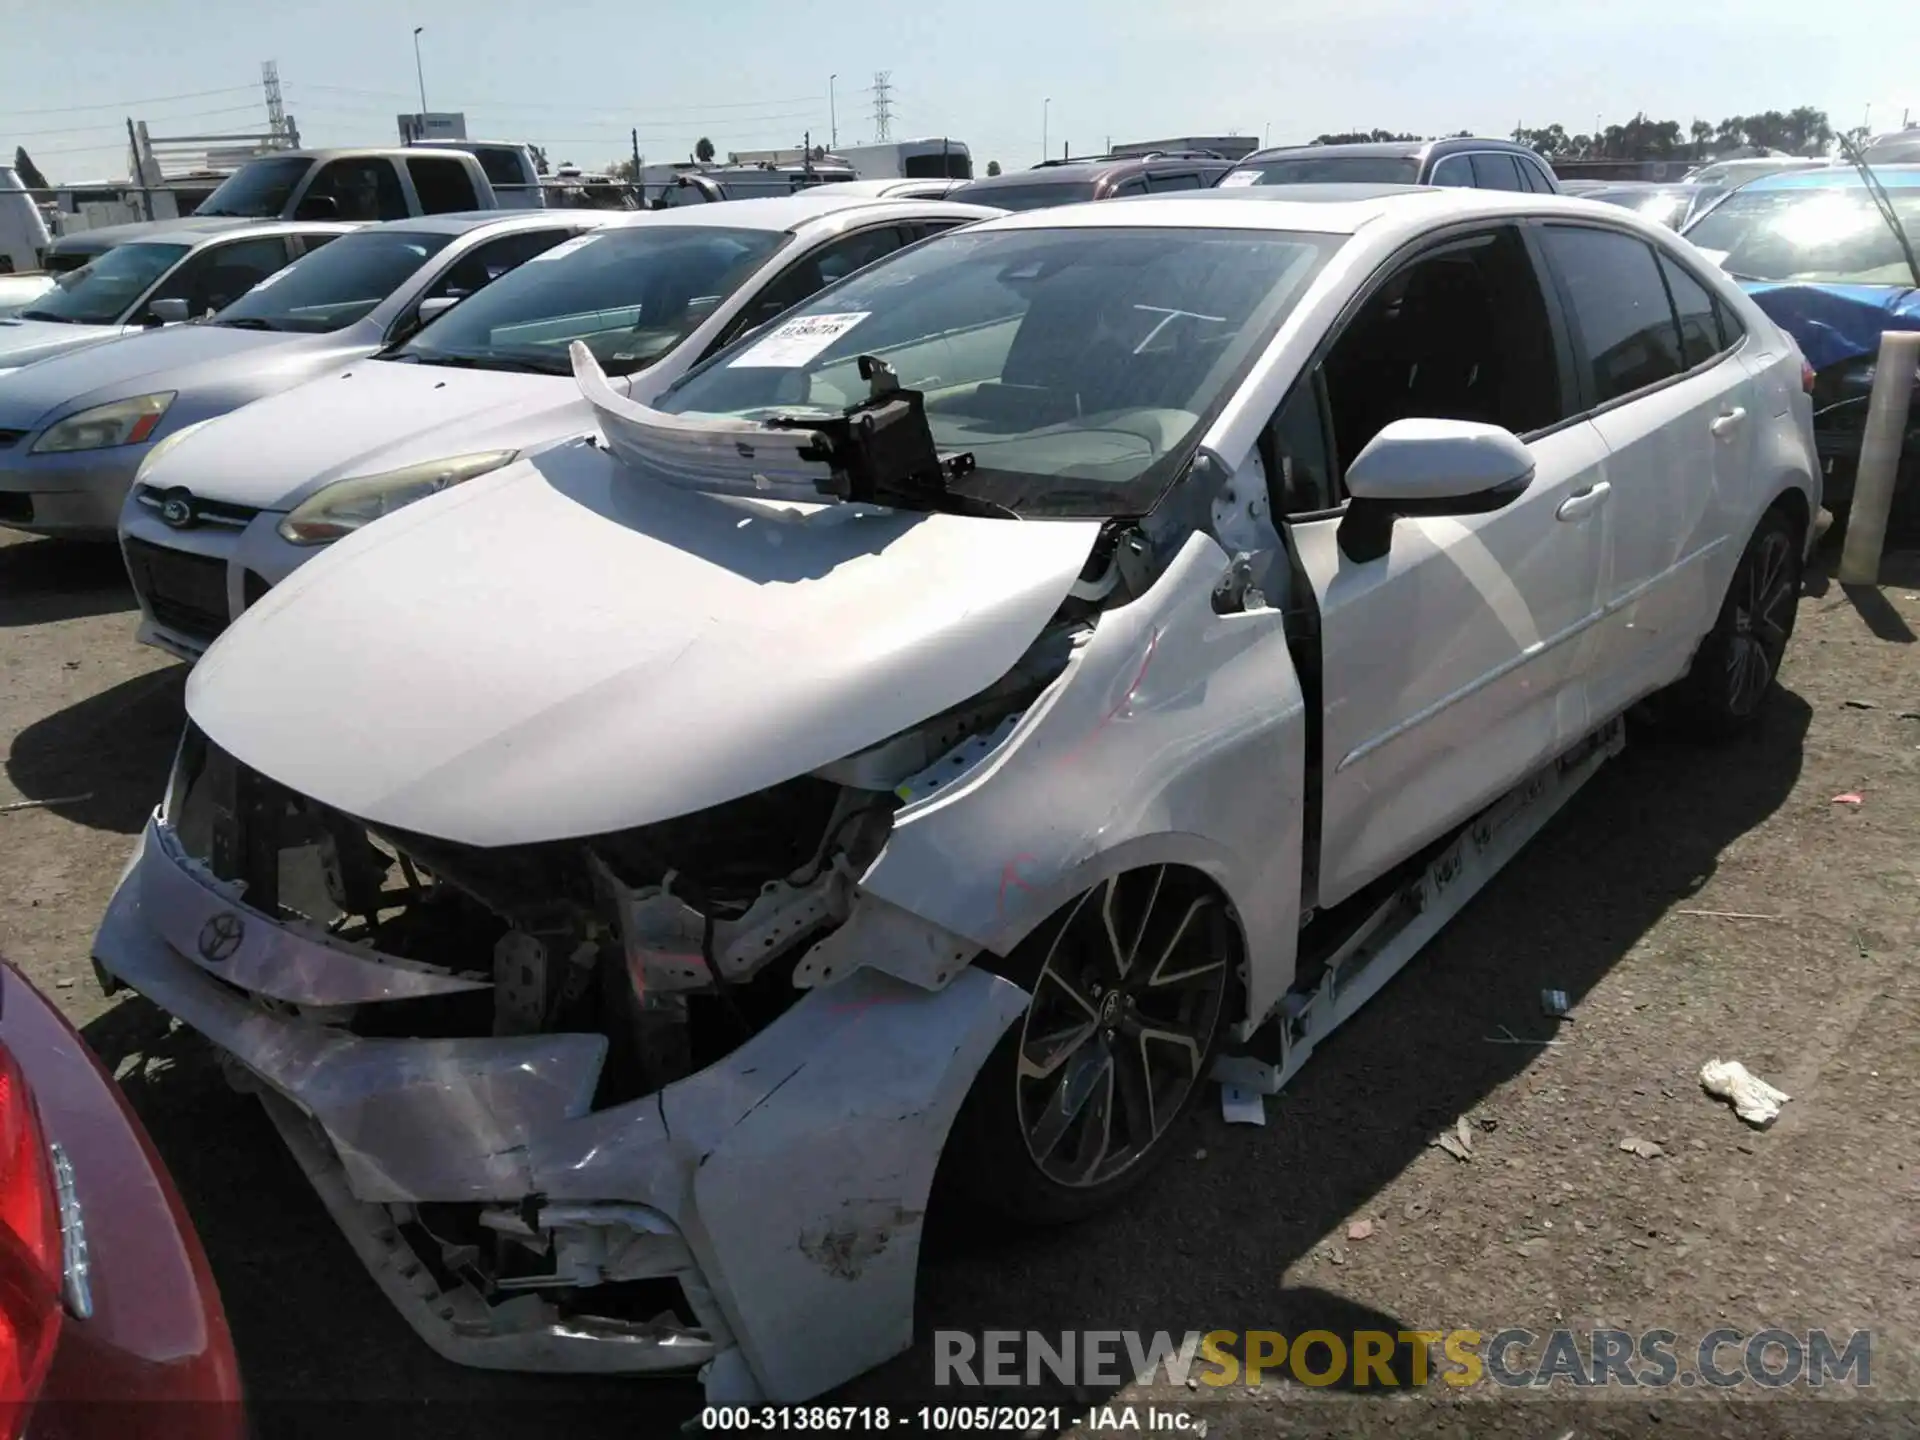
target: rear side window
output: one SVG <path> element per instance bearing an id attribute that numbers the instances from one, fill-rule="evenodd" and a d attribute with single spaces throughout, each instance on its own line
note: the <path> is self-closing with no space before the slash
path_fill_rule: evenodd
<path id="1" fill-rule="evenodd" d="M 1537 163 L 1521 158 L 1516 158 L 1515 162 L 1526 190 L 1536 193 L 1556 193 L 1556 188 L 1545 171 Z"/>
<path id="2" fill-rule="evenodd" d="M 489 182 L 496 186 L 524 185 L 528 183 L 521 157 L 518 152 L 506 149 L 482 147 L 474 151 Z"/>
<path id="3" fill-rule="evenodd" d="M 1168 174 L 1154 174 L 1149 177 L 1149 189 L 1155 192 L 1201 188 L 1198 174 L 1186 173 L 1170 173 Z"/>
<path id="4" fill-rule="evenodd" d="M 1480 153 L 1471 156 L 1475 185 L 1481 189 L 1517 191 L 1525 188 L 1511 155 L 1496 153 Z"/>
<path id="5" fill-rule="evenodd" d="M 1683 268 L 1662 253 L 1659 266 L 1666 280 L 1678 323 L 1684 363 L 1689 368 L 1702 363 L 1726 348 L 1715 315 L 1715 301 L 1711 293 Z"/>
<path id="6" fill-rule="evenodd" d="M 474 210 L 478 203 L 470 175 L 459 160 L 449 157 L 413 156 L 406 163 L 424 214 L 456 213 Z"/>
<path id="7" fill-rule="evenodd" d="M 1567 297 L 1578 332 L 1580 360 L 1589 374 L 1594 404 L 1604 404 L 1679 374 L 1685 367 L 1678 330 L 1653 249 L 1642 240 L 1616 232 L 1573 226 L 1548 226 L 1541 238 Z"/>
<path id="8" fill-rule="evenodd" d="M 1437 162 L 1432 172 L 1429 183 L 1436 186 L 1470 188 L 1475 184 L 1470 157 L 1463 155 L 1450 155 Z"/>

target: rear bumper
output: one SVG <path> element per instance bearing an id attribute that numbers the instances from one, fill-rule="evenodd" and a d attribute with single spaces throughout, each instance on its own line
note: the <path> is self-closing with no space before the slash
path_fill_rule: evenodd
<path id="1" fill-rule="evenodd" d="M 0 1037 L 17 1058 L 34 1093 L 49 1140 L 60 1145 L 70 1159 L 86 1235 L 93 1314 L 85 1321 L 68 1316 L 28 1434 L 72 1436 L 239 1437 L 246 1432 L 238 1367 L 221 1301 L 207 1259 L 164 1166 L 118 1088 L 57 1011 L 9 967 L 0 970 L 4 1001 Z"/>
<path id="2" fill-rule="evenodd" d="M 244 1071 L 356 1252 L 416 1331 L 446 1359 L 487 1368 L 648 1373 L 699 1368 L 713 1403 L 806 1400 L 903 1350 L 911 1341 L 913 1287 L 925 1200 L 949 1125 L 979 1065 L 1027 999 L 1018 986 L 974 968 L 933 993 L 866 969 L 809 993 L 727 1058 L 652 1095 L 596 1113 L 589 1109 L 607 1044 L 602 1036 L 571 1034 L 449 1040 L 367 1039 L 265 1008 L 214 974 L 339 972 L 339 951 L 248 909 L 179 851 L 157 816 L 111 902 L 93 949 L 102 968 L 207 1037 Z M 401 1239 L 396 1219 L 413 1202 L 527 1203 L 534 1196 L 556 1228 L 572 1216 L 632 1231 L 645 1277 L 676 1280 L 699 1326 L 651 1328 L 592 1319 L 592 1285 L 567 1292 L 576 1303 L 563 1318 L 530 1295 L 491 1307 L 477 1292 L 435 1281 Z M 200 960 L 195 937 L 220 915 L 239 919 L 247 938 L 220 962 Z"/>

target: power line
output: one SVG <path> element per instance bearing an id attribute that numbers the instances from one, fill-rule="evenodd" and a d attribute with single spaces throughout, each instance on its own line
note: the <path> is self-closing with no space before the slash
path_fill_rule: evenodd
<path id="1" fill-rule="evenodd" d="M 236 93 L 254 93 L 256 88 L 253 84 L 177 95 L 64 107 L 0 111 L 0 115 L 38 115 L 71 113 L 94 110 L 125 110 L 147 105 Z"/>
<path id="2" fill-rule="evenodd" d="M 50 136 L 73 136 L 91 133 L 111 132 L 124 139 L 124 126 L 116 122 L 78 126 L 68 126 L 37 132 L 5 132 L 4 138 L 18 142 L 24 140 Z M 250 104 L 207 111 L 142 117 L 150 122 L 168 123 L 243 113 L 257 113 L 259 105 Z"/>
<path id="3" fill-rule="evenodd" d="M 592 111 L 602 113 L 628 115 L 638 118 L 657 118 L 676 119 L 685 115 L 698 115 L 721 111 L 800 105 L 818 106 L 820 96 L 761 99 L 747 102 L 727 102 L 650 111 L 627 111 L 619 107 L 544 104 L 531 102 L 489 100 L 466 96 L 459 104 L 469 108 L 497 110 Z M 377 91 L 307 82 L 300 82 L 287 88 L 302 92 L 313 90 L 364 95 L 388 99 L 405 98 L 398 92 Z"/>

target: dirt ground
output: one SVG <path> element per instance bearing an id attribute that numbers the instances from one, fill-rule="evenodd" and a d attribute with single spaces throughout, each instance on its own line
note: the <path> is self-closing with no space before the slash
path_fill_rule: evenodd
<path id="1" fill-rule="evenodd" d="M 1115 1216 L 1042 1237 L 986 1236 L 936 1213 L 912 1351 L 831 1399 L 863 1405 L 982 1399 L 931 1387 L 933 1330 L 1188 1330 L 1668 1328 L 1687 1347 L 1711 1329 L 1872 1330 L 1871 1390 L 1454 1391 L 1336 1394 L 1270 1378 L 1261 1389 L 1086 1392 L 1053 1400 L 1136 1407 L 1136 1425 L 1179 1412 L 1214 1435 L 1375 1433 L 1539 1436 L 1920 1434 L 1920 983 L 1912 963 L 1920 944 L 1920 554 L 1890 556 L 1881 588 L 1851 592 L 1813 577 L 1779 695 L 1758 734 L 1726 750 L 1700 750 L 1636 729 L 1626 750 L 1420 958 L 1319 1054 L 1257 1128 L 1225 1125 L 1211 1102 L 1193 1121 L 1175 1162 Z M 133 603 L 112 550 L 0 538 L 0 727 L 6 760 L 0 809 L 0 949 L 83 1025 L 150 1127 L 198 1221 L 229 1311 L 260 1433 L 590 1437 L 670 1434 L 700 1406 L 694 1386 L 479 1374 L 441 1363 L 391 1313 L 285 1155 L 254 1103 L 227 1090 L 205 1048 L 138 999 L 104 1000 L 87 967 L 89 938 L 136 832 L 160 791 L 180 723 L 185 668 L 133 643 Z M 1711 1057 L 1738 1059 L 1794 1097 L 1771 1130 L 1754 1132 L 1699 1087 L 1698 1068 Z M 1539 1010 L 1544 986 L 1569 992 L 1574 1019 L 1556 1029 Z M 1464 1116 L 1473 1140 L 1466 1162 L 1431 1143 Z M 1634 1138 L 1658 1144 L 1653 1159 L 1620 1148 Z"/>

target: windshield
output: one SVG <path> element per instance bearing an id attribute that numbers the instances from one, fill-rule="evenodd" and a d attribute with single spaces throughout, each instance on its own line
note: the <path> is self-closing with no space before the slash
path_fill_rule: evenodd
<path id="1" fill-rule="evenodd" d="M 1732 193 L 1687 229 L 1685 237 L 1738 278 L 1750 280 L 1913 285 L 1915 280 L 1899 241 L 1865 187 L 1833 187 L 1745 189 Z M 1920 241 L 1920 188 L 1890 189 L 1889 197 L 1909 237 Z"/>
<path id="2" fill-rule="evenodd" d="M 453 239 L 450 234 L 381 228 L 344 235 L 263 280 L 240 299 L 219 312 L 212 323 L 249 328 L 314 333 L 337 331 L 365 317 Z"/>
<path id="3" fill-rule="evenodd" d="M 527 369 L 558 375 L 572 374 L 567 349 L 573 340 L 584 341 L 608 374 L 631 374 L 661 359 L 706 319 L 789 238 L 780 232 L 687 225 L 652 224 L 603 230 L 577 238 L 532 259 L 457 306 L 396 352 L 394 358 L 411 357 L 425 363 L 472 364 L 484 368 Z"/>
<path id="4" fill-rule="evenodd" d="M 962 187 L 947 198 L 962 202 L 989 205 L 1011 211 L 1024 211 L 1092 200 L 1095 196 L 1095 184 L 1091 180 L 1078 182 L 1057 182 L 1026 185 Z"/>
<path id="5" fill-rule="evenodd" d="M 313 162 L 304 157 L 263 159 L 247 163 L 222 183 L 193 213 L 202 216 L 228 216 L 275 219 L 281 215 L 294 190 Z"/>
<path id="6" fill-rule="evenodd" d="M 80 269 L 59 275 L 57 288 L 36 299 L 20 318 L 83 324 L 117 324 L 135 302 L 190 250 L 187 245 L 144 242 L 119 245 Z"/>
<path id="7" fill-rule="evenodd" d="M 1348 156 L 1303 156 L 1247 161 L 1221 180 L 1221 187 L 1318 183 L 1416 183 L 1420 162 L 1413 156 Z"/>
<path id="8" fill-rule="evenodd" d="M 1105 515 L 1145 513 L 1187 462 L 1199 437 L 1343 237 L 1244 230 L 1098 227 L 955 233 L 900 252 L 829 288 L 771 327 L 740 340 L 667 392 L 657 405 L 666 412 L 763 420 L 775 415 L 834 416 L 868 397 L 856 358 L 875 354 L 893 367 L 902 386 L 921 391 L 936 447 L 948 454 L 971 452 L 976 465 L 954 488 L 1026 514 Z"/>

